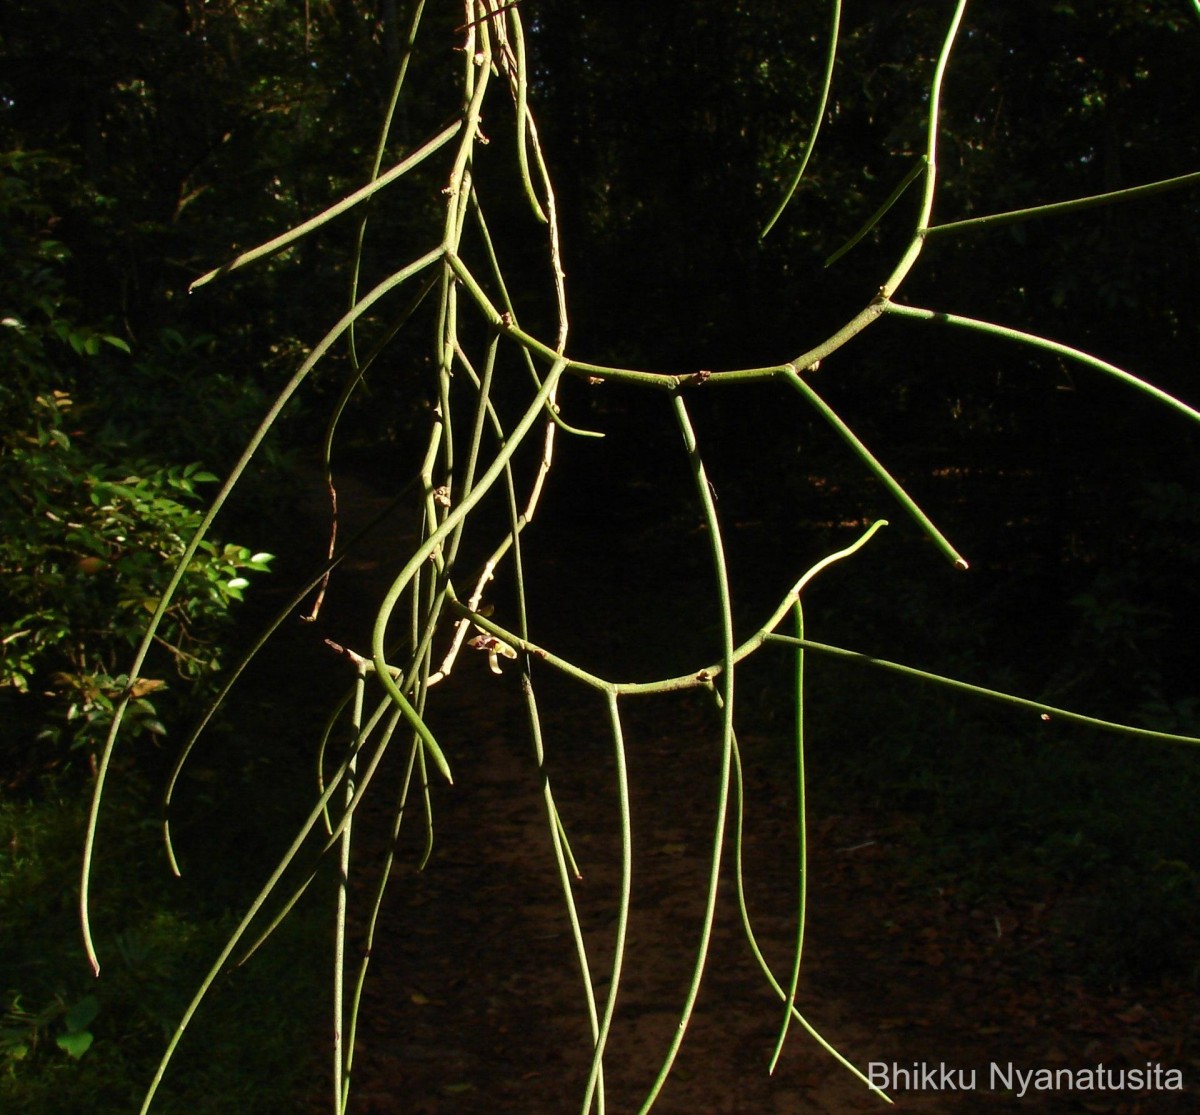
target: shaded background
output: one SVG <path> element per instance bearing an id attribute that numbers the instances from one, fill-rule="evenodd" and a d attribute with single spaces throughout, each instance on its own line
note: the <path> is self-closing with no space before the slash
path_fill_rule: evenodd
<path id="1" fill-rule="evenodd" d="M 20 439 L 32 399 L 61 387 L 77 399 L 69 434 L 97 460 L 227 468 L 267 401 L 346 303 L 353 222 L 332 223 L 268 264 L 187 297 L 196 275 L 317 211 L 364 181 L 408 17 L 395 3 L 71 3 L 8 3 L 0 17 L 0 199 L 4 203 L 2 307 L 46 339 L 3 400 L 6 426 Z M 951 571 L 797 395 L 769 386 L 694 392 L 694 417 L 727 532 L 738 612 L 754 624 L 799 572 L 880 515 L 894 520 L 882 539 L 814 589 L 808 618 L 813 637 L 1098 714 L 1173 731 L 1197 731 L 1197 433 L 1141 396 L 1046 354 L 906 321 L 882 320 L 824 364 L 813 383 L 972 561 L 969 575 Z M 758 237 L 797 164 L 817 96 L 827 15 L 792 4 L 695 2 L 628 15 L 601 5 L 525 0 L 534 104 L 558 199 L 572 311 L 572 356 L 675 373 L 775 363 L 795 356 L 864 306 L 908 239 L 915 193 L 837 265 L 822 266 L 910 169 L 924 144 L 924 99 L 950 5 L 849 4 L 827 117 L 806 179 L 770 236 Z M 814 663 L 812 747 L 832 802 L 884 803 L 914 819 L 921 879 L 1071 891 L 1058 964 L 1099 986 L 1196 985 L 1195 765 L 1190 756 L 1070 735 L 1051 748 L 1007 716 Z M 1196 18 L 1185 4 L 1125 2 L 969 8 L 945 86 L 936 220 L 947 221 L 1114 189 L 1196 170 Z M 699 516 L 666 400 L 621 386 L 568 383 L 561 399 L 569 422 L 605 431 L 605 441 L 562 439 L 535 542 L 544 570 L 530 606 L 546 642 L 598 669 L 641 676 L 712 653 L 717 629 Z M 1035 331 L 1109 359 L 1189 401 L 1196 401 L 1198 194 L 1193 191 L 929 244 L 901 300 Z M 310 515 L 319 436 L 348 364 L 338 352 L 297 402 L 223 527 L 229 538 L 276 554 L 281 579 L 307 571 L 322 545 Z M 377 498 L 408 477 L 424 448 L 431 396 L 431 309 L 400 338 L 343 425 L 342 469 Z M 82 796 L 97 735 L 42 732 L 65 716 L 55 677 L 69 668 L 48 650 L 27 693 L 0 688 L 10 733 L 0 765 L 14 800 L 47 801 L 44 773 L 55 773 L 56 800 Z M 542 241 L 513 177 L 511 121 L 497 112 L 477 160 L 478 183 L 524 324 L 542 336 L 553 332 Z M 385 165 L 440 128 L 454 111 L 459 12 L 437 5 L 427 15 Z M 424 248 L 440 220 L 439 167 L 429 166 L 372 211 L 363 288 Z M 217 840 L 255 847 L 296 804 L 249 819 L 236 796 L 292 767 L 283 731 L 245 757 L 214 760 L 209 777 L 240 789 L 195 798 L 237 820 Z M 787 664 L 747 671 L 744 704 L 751 728 L 782 739 Z M 178 684 L 158 702 L 169 745 L 143 761 L 130 815 L 145 808 L 191 706 Z M 31 974 L 19 956 L 25 1000 L 74 1002 L 86 989 L 74 976 Z M 48 324 L 68 319 L 124 340 L 85 361 Z M 38 539 L 67 588 L 78 589 L 71 538 Z M 9 527 L 30 519 L 27 483 L 6 480 L 0 512 Z M 114 662 L 125 647 L 99 624 L 88 636 Z M 281 649 L 278 676 L 297 676 L 298 646 Z M 152 1050 L 165 1006 L 152 1011 L 141 1038 Z M 15 588 L 0 588 L 6 613 L 29 609 Z M 219 625 L 212 640 L 232 651 L 244 636 Z M 1019 848 L 1023 872 L 1002 866 Z"/>

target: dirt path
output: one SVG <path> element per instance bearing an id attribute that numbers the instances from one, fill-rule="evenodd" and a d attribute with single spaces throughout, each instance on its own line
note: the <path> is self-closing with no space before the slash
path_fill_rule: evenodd
<path id="1" fill-rule="evenodd" d="M 1150 986 L 1101 995 L 1033 963 L 1044 948 L 1053 896 L 1003 896 L 968 904 L 949 889 L 915 882 L 907 867 L 909 819 L 848 806 L 810 816 L 809 924 L 798 1003 L 820 1032 L 856 1065 L 915 1070 L 914 1088 L 893 1088 L 897 1111 L 1182 1112 L 1200 1111 L 1200 1005 L 1194 992 Z M 471 655 L 435 694 L 430 721 L 455 770 L 455 786 L 435 786 L 435 849 L 424 872 L 416 871 L 423 836 L 407 822 L 374 955 L 356 1047 L 351 1110 L 360 1113 L 557 1113 L 579 1109 L 591 1062 L 591 1042 L 580 974 L 552 853 L 516 669 L 494 678 L 481 655 Z M 676 1031 L 701 930 L 719 783 L 718 734 L 698 699 L 628 706 L 626 730 L 634 835 L 632 906 L 620 995 L 604 1063 L 608 1112 L 638 1111 Z M 726 854 L 707 976 L 680 1055 L 654 1110 L 669 1115 L 700 1112 L 843 1112 L 883 1110 L 886 1106 L 794 1025 L 773 1078 L 766 1073 L 783 1010 L 750 957 L 737 914 L 730 855 Z M 575 885 L 598 997 L 603 1003 L 615 936 L 620 875 L 615 763 L 600 701 L 585 691 L 565 690 L 544 670 L 537 675 L 552 786 L 584 879 Z M 796 884 L 793 790 L 769 741 L 745 738 L 747 893 L 761 947 L 782 979 L 790 967 Z M 1162 1067 L 1181 1071 L 1187 1091 L 1031 1090 L 1023 1098 L 994 1083 L 992 1063 L 1000 1070 Z M 367 601 L 395 564 L 379 542 L 356 560 L 357 589 L 330 602 L 329 631 L 365 631 Z M 368 824 L 378 832 L 388 824 L 396 774 L 373 792 Z M 943 1075 L 919 1077 L 943 1068 L 976 1075 L 972 1090 L 952 1090 Z M 358 902 L 364 903 L 375 862 L 361 863 Z M 328 1082 L 314 1086 L 311 1111 L 323 1110 Z M 360 510 L 379 498 L 363 490 Z"/>

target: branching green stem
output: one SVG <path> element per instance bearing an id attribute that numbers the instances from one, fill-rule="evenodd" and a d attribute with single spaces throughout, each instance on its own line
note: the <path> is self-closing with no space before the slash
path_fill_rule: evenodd
<path id="1" fill-rule="evenodd" d="M 313 369 L 356 318 L 391 290 L 435 262 L 442 255 L 439 249 L 419 258 L 381 282 L 360 302 L 340 319 L 318 344 L 275 399 L 204 516 L 180 558 L 151 618 L 130 668 L 131 684 L 138 676 L 158 629 L 191 562 L 212 524 L 286 405 Z M 128 691 L 113 711 L 113 717 L 98 763 L 89 815 L 86 823 L 80 889 L 80 919 L 85 952 L 95 975 L 99 975 L 99 963 L 91 933 L 89 908 L 91 867 L 94 851 L 98 819 L 107 773 L 130 697 Z"/>
<path id="2" fill-rule="evenodd" d="M 351 760 L 358 752 L 370 730 L 370 724 L 356 741 L 327 788 L 313 806 L 288 848 L 229 938 L 198 988 L 171 1037 L 143 1101 L 139 1115 L 147 1115 L 166 1070 L 188 1026 L 211 987 L 268 899 L 272 895 L 288 868 L 298 856 L 309 834 L 323 814 L 328 802 L 337 789 L 349 768 Z M 360 800 L 368 782 L 382 757 L 383 747 L 377 749 L 369 768 L 354 798 L 354 805 Z M 340 836 L 342 827 L 352 814 L 353 808 L 348 806 L 341 823 L 325 846 L 327 850 Z"/>
<path id="3" fill-rule="evenodd" d="M 787 994 L 772 971 L 758 944 L 752 925 L 746 900 L 743 855 L 743 833 L 745 812 L 743 775 L 740 754 L 735 737 L 734 756 L 734 768 L 736 785 L 735 802 L 735 873 L 738 904 L 742 923 L 752 955 L 774 993 L 783 1001 L 787 1001 Z M 889 1105 L 893 1102 L 886 1094 L 820 1034 L 802 1013 L 793 1004 L 790 1015 L 825 1052 Z"/>
<path id="4" fill-rule="evenodd" d="M 325 742 L 343 723 L 345 704 L 337 707 L 319 744 L 317 801 L 196 991 L 168 1045 L 142 1107 L 147 1112 L 174 1051 L 204 997 L 252 927 L 257 935 L 246 957 L 273 932 L 306 892 L 327 856 L 340 867 L 335 911 L 333 1093 L 335 1115 L 347 1112 L 358 1010 L 391 863 L 414 776 L 420 785 L 426 822 L 423 868 L 434 839 L 427 761 L 449 780 L 451 767 L 425 721 L 429 687 L 449 673 L 469 629 L 492 637 L 475 643 L 522 655 L 522 683 L 552 847 L 584 987 L 593 1051 L 582 1112 L 604 1115 L 604 1058 L 616 1011 L 627 941 L 633 873 L 633 830 L 620 699 L 699 687 L 708 690 L 721 711 L 720 771 L 705 902 L 693 968 L 675 1033 L 640 1112 L 649 1112 L 669 1076 L 698 1000 L 713 931 L 733 788 L 735 797 L 735 862 L 739 908 L 751 950 L 785 1009 L 770 1064 L 774 1071 L 793 1021 L 884 1100 L 891 1101 L 817 1033 L 796 1006 L 806 923 L 807 869 L 804 732 L 804 665 L 809 650 L 1053 717 L 1146 740 L 1199 746 L 1199 738 L 1117 724 L 806 639 L 800 597 L 818 573 L 861 549 L 885 523 L 876 521 L 851 544 L 809 567 L 750 638 L 736 646 L 726 557 L 714 498 L 685 401 L 688 391 L 770 380 L 785 382 L 815 408 L 949 560 L 965 570 L 967 563 L 905 491 L 814 389 L 807 374 L 884 314 L 955 325 L 1010 339 L 1092 366 L 1198 421 L 1200 410 L 1107 362 L 1046 338 L 978 320 L 900 305 L 892 301 L 929 240 L 1126 201 L 1200 184 L 1200 172 L 1089 197 L 934 225 L 941 101 L 948 64 L 967 2 L 956 0 L 929 88 L 925 149 L 898 187 L 829 263 L 863 239 L 919 178 L 923 188 L 911 238 L 864 308 L 809 350 L 786 363 L 679 375 L 585 362 L 567 356 L 569 319 L 555 195 L 530 102 L 531 88 L 518 0 L 463 0 L 465 23 L 454 121 L 381 176 L 391 122 L 415 45 L 425 0 L 411 0 L 409 32 L 367 185 L 295 227 L 198 278 L 191 289 L 278 252 L 376 195 L 442 149 L 451 149 L 439 243 L 359 298 L 358 283 L 367 223 L 360 222 L 351 268 L 350 308 L 322 339 L 276 398 L 194 535 L 158 605 L 128 675 L 136 680 L 190 561 L 282 409 L 339 337 L 350 341 L 351 369 L 325 435 L 323 462 L 331 493 L 333 444 L 339 417 L 372 363 L 435 286 L 439 293 L 434 359 L 437 399 L 419 472 L 422 538 L 384 595 L 373 626 L 369 658 L 332 644 L 354 663 L 353 741 L 327 780 Z M 720 624 L 720 653 L 709 664 L 680 676 L 628 683 L 604 679 L 538 645 L 530 634 L 522 544 L 552 465 L 556 432 L 597 435 L 568 425 L 558 413 L 557 395 L 564 374 L 668 392 L 707 528 Z M 743 876 L 744 787 L 734 721 L 736 667 L 769 643 L 791 649 L 796 661 L 796 772 L 798 888 L 795 946 L 787 989 L 778 982 L 757 945 L 746 906 Z M 621 854 L 616 931 L 608 989 L 601 1009 L 570 880 L 578 872 L 550 784 L 532 675 L 537 659 L 603 696 L 615 755 Z M 536 217 L 545 223 L 556 322 L 552 344 L 533 336 L 519 321 L 474 181 L 475 155 L 493 76 L 512 98 L 519 180 Z M 376 886 L 357 982 L 347 1004 L 346 949 L 353 818 L 401 722 L 412 731 L 406 771 L 393 812 L 392 844 Z M 508 524 L 462 598 L 456 593 L 456 567 L 479 505 L 502 479 L 508 506 Z M 129 696 L 118 703 L 99 762 L 85 838 L 79 911 L 87 956 L 98 973 L 88 916 L 90 877 L 101 797 Z M 813 154 L 829 99 L 839 42 L 841 1 L 835 0 L 815 115 L 792 182 L 760 236 L 768 235 L 793 197 Z M 359 362 L 353 330 L 366 312 L 397 286 L 423 273 L 424 288 Z M 515 577 L 517 616 L 512 631 L 489 618 L 481 598 L 504 559 Z M 164 814 L 194 742 L 253 654 L 314 585 L 313 580 L 257 642 L 185 744 L 167 786 Z M 510 430 L 494 402 L 521 398 L 506 378 L 510 356 L 524 365 L 529 381 Z M 364 722 L 364 691 L 372 675 L 384 693 Z M 433 672 L 433 647 L 445 635 L 452 636 L 440 668 Z M 333 534 L 323 576 L 341 562 Z M 790 611 L 795 615 L 795 636 L 776 633 Z M 403 639 L 388 628 L 403 603 Z M 469 421 L 463 421 L 463 392 L 475 407 Z M 521 506 L 514 475 L 527 477 Z M 464 236 L 469 217 L 481 237 Z M 541 450 L 529 439 L 540 422 Z M 328 806 L 341 786 L 341 811 Z M 176 867 L 165 822 L 169 861 Z"/>
<path id="5" fill-rule="evenodd" d="M 473 611 L 451 596 L 449 602 L 450 610 L 471 620 L 474 625 L 537 659 L 542 660 L 576 681 L 605 693 L 611 692 L 621 696 L 658 694 L 696 687 L 707 688 L 724 670 L 722 661 L 711 663 L 686 674 L 647 682 L 612 682 L 589 672 L 518 634 Z M 795 583 L 769 618 L 755 633 L 733 651 L 732 662 L 736 665 L 763 646 L 769 633 L 782 622 L 801 593 L 818 574 L 833 564 L 854 554 L 887 524 L 887 520 L 878 520 L 870 525 L 856 541 L 818 561 Z"/>
<path id="6" fill-rule="evenodd" d="M 806 921 L 807 875 L 807 836 L 804 731 L 805 684 L 804 675 L 804 648 L 799 646 L 796 651 L 795 683 L 796 763 L 797 839 L 798 891 L 796 941 L 790 982 L 785 1002 L 784 1016 L 775 1048 L 769 1064 L 769 1073 L 773 1075 L 783 1049 L 790 1023 L 795 1012 L 802 958 Z M 798 599 L 794 606 L 796 636 L 802 639 L 804 635 L 803 607 Z"/>
<path id="7" fill-rule="evenodd" d="M 1104 720 L 988 688 L 968 683 L 919 669 L 811 640 L 771 633 L 766 636 L 766 642 L 799 647 L 858 664 L 871 666 L 987 699 L 1038 712 L 1044 722 L 1057 719 L 1105 731 L 1158 742 L 1200 746 L 1200 737 L 1165 732 Z"/>
<path id="8" fill-rule="evenodd" d="M 710 868 L 700 939 L 692 975 L 679 1021 L 660 1071 L 641 1109 L 641 1115 L 649 1111 L 669 1075 L 689 1024 L 699 992 L 707 961 L 715 915 L 725 838 L 732 759 L 734 720 L 735 668 L 732 603 L 724 547 L 712 489 L 699 452 L 695 434 L 682 396 L 676 394 L 672 400 L 707 527 L 720 616 L 722 641 L 721 678 L 721 760 Z"/>
<path id="9" fill-rule="evenodd" d="M 1200 171 L 1141 185 L 1056 203 L 1051 203 L 935 225 L 925 229 L 925 240 L 934 240 L 945 236 L 968 232 L 980 231 L 1036 219 L 1081 211 L 1117 203 L 1136 200 L 1176 189 L 1200 185 Z"/>
<path id="10" fill-rule="evenodd" d="M 897 316 L 957 326 L 1015 341 L 1063 356 L 1105 373 L 1137 389 L 1194 420 L 1200 421 L 1200 411 L 1142 379 L 1118 367 L 1073 347 L 1033 334 L 969 317 L 896 304 L 888 302 L 887 313 Z"/>
<path id="11" fill-rule="evenodd" d="M 449 513 L 438 528 L 414 553 L 383 597 L 372 634 L 372 649 L 375 665 L 384 688 L 403 711 L 407 720 L 420 737 L 437 767 L 448 781 L 453 780 L 445 757 L 430 731 L 392 679 L 386 660 L 386 630 L 393 610 L 410 582 L 425 562 L 430 559 L 453 529 L 490 490 L 540 414 L 543 404 L 557 385 L 561 370 L 552 368 L 539 391 L 477 484 Z"/>
<path id="12" fill-rule="evenodd" d="M 582 1115 L 588 1115 L 596 1089 L 601 1078 L 603 1056 L 615 1011 L 624 958 L 631 893 L 633 844 L 629 788 L 625 748 L 617 697 L 611 692 L 605 696 L 616 763 L 618 806 L 620 823 L 621 875 L 618 898 L 617 921 L 612 964 L 608 991 L 596 1038 L 592 1061 L 581 1109 Z"/>

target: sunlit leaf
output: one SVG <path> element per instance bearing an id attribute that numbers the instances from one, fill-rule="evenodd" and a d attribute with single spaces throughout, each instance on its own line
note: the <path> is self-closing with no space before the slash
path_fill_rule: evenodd
<path id="1" fill-rule="evenodd" d="M 56 1045 L 74 1059 L 79 1059 L 87 1052 L 93 1042 L 94 1038 L 91 1032 L 85 1030 L 80 1032 L 70 1032 L 61 1034 L 56 1037 Z"/>

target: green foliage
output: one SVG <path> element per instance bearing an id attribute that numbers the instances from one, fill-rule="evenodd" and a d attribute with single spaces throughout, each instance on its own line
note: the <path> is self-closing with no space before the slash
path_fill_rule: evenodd
<path id="1" fill-rule="evenodd" d="M 197 448 L 204 440 L 198 427 L 176 440 L 165 412 L 136 425 L 133 414 L 106 405 L 114 383 L 134 397 L 167 377 L 142 360 L 129 372 L 130 345 L 110 330 L 79 322 L 77 308 L 65 292 L 62 270 L 71 253 L 46 231 L 54 218 L 36 198 L 38 179 L 63 170 L 60 160 L 14 152 L 0 161 L 0 219 L 4 226 L 5 275 L 1 283 L 0 357 L 6 370 L 0 385 L 0 695 L 9 715 L 25 720 L 42 740 L 94 745 L 108 725 L 114 703 L 132 683 L 119 669 L 138 639 L 177 558 L 201 520 L 202 486 L 216 479 L 199 464 L 165 463 L 160 443 L 169 438 L 171 452 Z M 165 619 L 151 676 L 133 680 L 133 731 L 158 735 L 166 731 L 149 694 L 166 688 L 168 675 L 192 683 L 209 677 L 221 664 L 221 631 L 248 584 L 246 573 L 266 570 L 271 556 L 239 545 L 208 541 L 191 562 L 180 593 Z"/>
<path id="2" fill-rule="evenodd" d="M 374 109 L 389 93 L 405 5 L 298 5 L 289 0 L 177 5 L 158 0 L 81 7 L 70 0 L 13 0 L 0 11 L 0 149 L 60 153 L 70 171 L 42 179 L 37 195 L 53 210 L 55 237 L 71 245 L 72 257 L 63 268 L 67 289 L 87 310 L 86 320 L 117 320 L 136 350 L 135 365 L 150 362 L 155 391 L 133 392 L 138 406 L 186 424 L 208 422 L 207 435 L 227 449 L 244 427 L 226 427 L 206 406 L 254 406 L 260 385 L 291 368 L 330 305 L 344 300 L 349 280 L 339 254 L 316 250 L 323 240 L 302 245 L 276 261 L 271 283 L 236 286 L 204 300 L 186 298 L 186 287 L 212 260 L 312 214 L 327 198 L 357 186 L 379 125 Z M 386 260 L 429 206 L 401 214 L 380 210 L 373 218 Z M 399 149 L 429 125 L 411 93 L 398 108 Z M 179 451 L 176 460 L 201 459 L 222 470 L 231 461 L 202 439 L 199 450 Z M 174 377 L 193 380 L 199 355 L 207 357 L 196 393 Z M 170 330 L 190 349 L 180 363 Z M 197 410 L 184 405 L 190 397 L 205 401 Z"/>
<path id="3" fill-rule="evenodd" d="M 111 815 L 112 877 L 99 911 L 112 961 L 98 981 L 90 977 L 79 942 L 72 888 L 82 811 L 68 784 L 41 786 L 37 800 L 0 802 L 0 905 L 6 916 L 0 943 L 0 1110 L 39 1115 L 102 1115 L 131 1109 L 186 1001 L 195 968 L 218 948 L 228 928 L 228 915 L 189 892 L 167 887 L 154 842 L 146 839 L 140 805 L 125 804 Z M 314 922 L 299 920 L 214 1002 L 214 1015 L 200 1023 L 205 1056 L 161 1105 L 163 1110 L 181 1112 L 290 1110 L 292 1088 L 308 1059 L 296 1040 L 307 1041 L 305 1004 L 320 998 L 307 957 L 324 946 Z M 289 1001 L 292 1023 L 282 1026 L 275 1012 L 281 994 Z"/>

